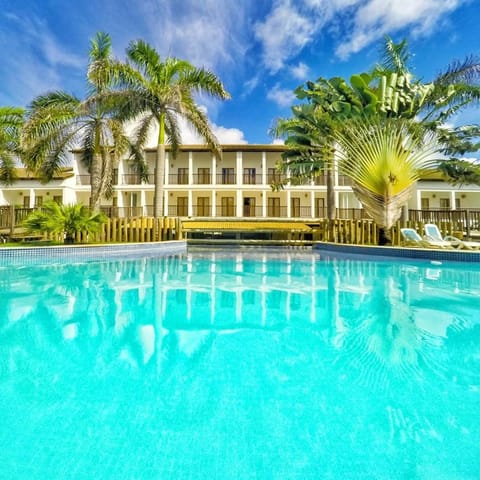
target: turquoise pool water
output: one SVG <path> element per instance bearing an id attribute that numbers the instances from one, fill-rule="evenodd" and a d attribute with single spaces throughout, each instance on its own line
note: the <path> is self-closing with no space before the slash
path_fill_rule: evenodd
<path id="1" fill-rule="evenodd" d="M 0 268 L 0 479 L 222 479 L 409 479 L 479 479 L 480 466 L 480 267 L 472 265 L 417 263 L 337 259 L 305 251 L 198 250 L 171 257 Z"/>

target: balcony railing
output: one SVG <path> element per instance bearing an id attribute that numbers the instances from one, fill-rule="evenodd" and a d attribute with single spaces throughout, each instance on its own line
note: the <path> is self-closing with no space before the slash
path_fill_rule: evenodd
<path id="1" fill-rule="evenodd" d="M 174 185 L 188 185 L 189 183 L 189 177 L 187 173 L 182 173 L 180 174 L 169 174 L 168 176 L 169 184 Z"/>
<path id="2" fill-rule="evenodd" d="M 138 174 L 122 174 L 121 177 L 122 185 L 138 185 L 142 184 L 142 180 L 140 175 Z"/>
<path id="3" fill-rule="evenodd" d="M 223 173 L 219 174 L 216 174 L 216 183 L 220 185 L 232 185 L 236 184 L 236 174 L 234 173 Z"/>
<path id="4" fill-rule="evenodd" d="M 278 173 L 274 173 L 276 174 L 267 174 L 267 184 L 271 184 L 280 183 L 284 182 L 286 178 L 286 175 Z"/>
<path id="5" fill-rule="evenodd" d="M 193 183 L 197 185 L 208 185 L 212 183 L 212 175 L 209 173 L 202 173 L 198 174 L 193 174 Z"/>

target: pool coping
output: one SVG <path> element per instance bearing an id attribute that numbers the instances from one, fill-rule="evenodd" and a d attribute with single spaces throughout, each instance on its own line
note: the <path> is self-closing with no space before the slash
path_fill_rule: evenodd
<path id="1" fill-rule="evenodd" d="M 407 247 L 401 247 L 365 245 L 353 245 L 322 242 L 314 242 L 312 246 L 313 251 L 351 256 L 385 258 L 390 259 L 415 259 L 435 261 L 469 262 L 476 263 L 480 263 L 480 251 L 458 250 L 427 249 Z"/>
<path id="2" fill-rule="evenodd" d="M 175 240 L 173 241 L 134 243 L 102 244 L 75 245 L 55 246 L 23 247 L 4 247 L 0 248 L 0 265 L 16 265 L 42 261 L 48 262 L 52 262 L 56 260 L 77 260 L 81 261 L 96 260 L 109 260 L 107 259 L 150 257 L 168 255 L 186 252 L 186 242 L 181 240 Z"/>

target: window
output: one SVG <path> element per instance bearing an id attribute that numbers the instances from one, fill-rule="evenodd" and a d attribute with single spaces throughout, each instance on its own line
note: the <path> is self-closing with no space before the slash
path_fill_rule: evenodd
<path id="1" fill-rule="evenodd" d="M 187 216 L 188 214 L 188 197 L 177 197 L 177 215 L 180 216 Z"/>
<path id="2" fill-rule="evenodd" d="M 245 197 L 243 200 L 243 204 L 244 208 L 243 209 L 243 213 L 244 217 L 254 217 L 255 215 L 255 207 L 256 201 L 255 197 Z"/>
<path id="3" fill-rule="evenodd" d="M 440 208 L 443 209 L 450 209 L 450 198 L 440 198 Z"/>
<path id="4" fill-rule="evenodd" d="M 268 198 L 268 206 L 267 204 L 268 210 L 268 216 L 271 217 L 280 217 L 280 198 L 276 197 L 272 197 Z"/>
<path id="5" fill-rule="evenodd" d="M 457 209 L 461 209 L 461 200 L 460 198 L 456 198 L 455 201 L 455 208 Z"/>
<path id="6" fill-rule="evenodd" d="M 221 197 L 221 215 L 224 216 L 235 216 L 234 197 Z"/>
<path id="7" fill-rule="evenodd" d="M 30 208 L 30 196 L 24 196 L 23 199 L 23 207 L 26 208 Z"/>
<path id="8" fill-rule="evenodd" d="M 61 205 L 62 205 L 63 201 L 63 199 L 61 195 L 59 196 L 53 196 L 53 201 L 58 204 Z"/>
<path id="9" fill-rule="evenodd" d="M 198 197 L 197 200 L 197 215 L 200 216 L 210 216 L 210 198 L 208 197 Z"/>
<path id="10" fill-rule="evenodd" d="M 291 200 L 291 217 L 300 217 L 300 198 L 298 197 L 292 197 Z"/>
<path id="11" fill-rule="evenodd" d="M 268 168 L 267 176 L 267 183 L 271 184 L 274 183 L 281 181 L 281 174 L 275 169 L 277 168 Z"/>
<path id="12" fill-rule="evenodd" d="M 244 168 L 243 173 L 243 183 L 246 184 L 255 184 L 256 182 L 256 169 L 254 168 Z"/>
<path id="13" fill-rule="evenodd" d="M 325 199 L 323 198 L 315 198 L 315 216 L 318 218 L 322 218 L 326 217 L 325 204 Z"/>
<path id="14" fill-rule="evenodd" d="M 429 210 L 430 208 L 429 198 L 421 198 L 421 209 L 424 210 Z"/>
<path id="15" fill-rule="evenodd" d="M 211 183 L 210 176 L 210 168 L 198 168 L 198 184 L 209 184 Z"/>
<path id="16" fill-rule="evenodd" d="M 222 168 L 222 184 L 233 184 L 235 183 L 235 179 L 234 168 Z"/>
<path id="17" fill-rule="evenodd" d="M 43 202 L 43 197 L 41 196 L 36 196 L 35 199 L 35 207 L 39 207 L 42 206 Z"/>
<path id="18" fill-rule="evenodd" d="M 188 168 L 178 168 L 177 173 L 177 183 L 180 184 L 188 184 Z"/>

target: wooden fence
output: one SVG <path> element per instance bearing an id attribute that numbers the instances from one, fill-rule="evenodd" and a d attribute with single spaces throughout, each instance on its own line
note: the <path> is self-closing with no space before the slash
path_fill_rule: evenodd
<path id="1" fill-rule="evenodd" d="M 183 239 L 179 218 L 167 217 L 156 218 L 150 217 L 134 217 L 132 218 L 113 218 L 108 220 L 102 227 L 101 231 L 96 234 L 78 234 L 75 239 L 75 243 L 120 243 L 133 242 L 138 243 L 174 240 L 179 240 Z M 57 235 L 46 234 L 45 239 L 61 242 L 64 239 Z"/>
<path id="2" fill-rule="evenodd" d="M 379 228 L 372 220 L 353 220 L 337 219 L 330 222 L 326 220 L 322 222 L 316 227 L 313 228 L 313 240 L 320 241 L 328 241 L 336 243 L 364 245 L 378 245 Z M 423 237 L 423 228 L 426 222 L 420 221 L 410 220 L 405 222 L 397 222 L 390 232 L 391 236 L 391 242 L 393 246 L 398 246 L 402 245 L 403 241 L 401 234 L 401 229 L 406 227 L 415 229 Z M 461 224 L 443 221 L 437 224 L 443 235 L 451 235 L 461 238 L 464 236 Z"/>

